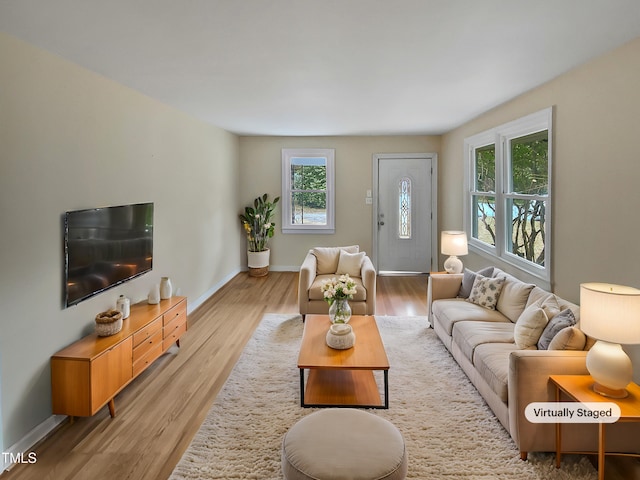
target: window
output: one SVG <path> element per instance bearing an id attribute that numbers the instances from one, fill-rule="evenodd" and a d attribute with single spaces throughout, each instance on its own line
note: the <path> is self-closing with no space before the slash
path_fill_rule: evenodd
<path id="1" fill-rule="evenodd" d="M 551 169 L 552 108 L 544 110 L 466 139 L 465 144 L 466 159 L 465 220 L 466 228 L 470 235 L 469 244 L 471 249 L 486 255 L 490 255 L 543 279 L 550 280 L 550 255 Z"/>
<path id="2" fill-rule="evenodd" d="M 334 161 L 335 151 L 331 149 L 282 149 L 282 200 L 282 233 L 335 233 L 334 197 Z"/>

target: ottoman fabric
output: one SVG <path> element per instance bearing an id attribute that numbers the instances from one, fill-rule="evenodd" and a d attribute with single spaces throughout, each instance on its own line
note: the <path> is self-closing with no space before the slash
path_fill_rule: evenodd
<path id="1" fill-rule="evenodd" d="M 298 421 L 284 436 L 282 447 L 282 468 L 285 480 L 320 480 L 341 479 L 364 480 L 389 480 L 404 479 L 407 471 L 407 456 L 403 438 L 399 430 L 390 422 L 371 413 L 349 408 L 345 409 L 328 409 L 315 412 Z"/>

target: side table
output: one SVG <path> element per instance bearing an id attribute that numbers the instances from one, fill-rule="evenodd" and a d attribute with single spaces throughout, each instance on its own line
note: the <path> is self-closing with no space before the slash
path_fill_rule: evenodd
<path id="1" fill-rule="evenodd" d="M 556 401 L 560 402 L 561 393 L 565 394 L 573 401 L 585 403 L 590 402 L 608 402 L 616 404 L 620 407 L 621 414 L 618 422 L 640 422 L 640 386 L 632 382 L 627 387 L 629 394 L 626 398 L 620 399 L 605 397 L 593 391 L 592 387 L 594 382 L 593 378 L 589 375 L 550 375 L 550 380 L 556 387 Z M 606 447 L 605 443 L 606 437 L 606 423 L 600 422 L 598 426 L 598 480 L 604 480 Z M 562 423 L 556 423 L 556 467 L 559 468 L 561 463 L 561 453 Z M 640 454 L 629 454 L 609 453 L 608 455 L 640 456 Z"/>

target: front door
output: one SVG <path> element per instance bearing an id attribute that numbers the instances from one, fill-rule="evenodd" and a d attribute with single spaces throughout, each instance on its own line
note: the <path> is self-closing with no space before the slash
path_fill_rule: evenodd
<path id="1" fill-rule="evenodd" d="M 379 273 L 426 273 L 431 270 L 432 260 L 432 229 L 433 218 L 432 181 L 434 156 L 430 155 L 413 156 L 385 155 L 376 155 L 377 165 L 377 266 Z"/>

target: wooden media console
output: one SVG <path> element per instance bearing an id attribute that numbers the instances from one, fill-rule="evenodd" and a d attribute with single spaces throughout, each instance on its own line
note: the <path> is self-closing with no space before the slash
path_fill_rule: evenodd
<path id="1" fill-rule="evenodd" d="M 115 408 L 114 397 L 135 378 L 175 343 L 179 346 L 179 339 L 187 329 L 187 304 L 186 297 L 173 297 L 153 306 L 144 301 L 131 306 L 130 316 L 124 320 L 122 330 L 115 335 L 104 337 L 91 334 L 70 345 L 52 356 L 51 363 L 52 401 L 53 413 L 72 416 L 91 416 L 107 404 L 111 415 L 115 417 Z"/>

